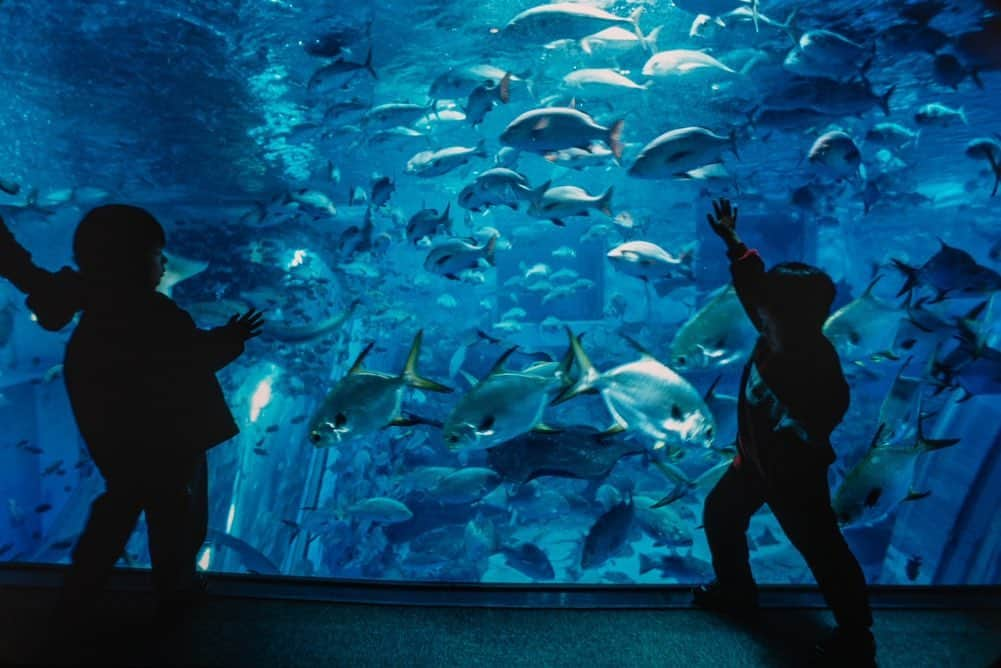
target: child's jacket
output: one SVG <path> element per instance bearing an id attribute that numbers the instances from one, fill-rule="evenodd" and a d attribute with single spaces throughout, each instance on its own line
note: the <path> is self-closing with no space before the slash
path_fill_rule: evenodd
<path id="1" fill-rule="evenodd" d="M 767 474 L 764 459 L 773 459 L 772 454 L 787 452 L 786 447 L 803 448 L 825 466 L 833 462 L 836 456 L 830 442 L 830 435 L 846 413 L 849 403 L 849 387 L 843 376 L 840 361 L 832 344 L 819 331 L 787 344 L 781 353 L 771 352 L 763 336 L 759 338 L 742 374 L 738 402 L 738 446 L 737 467 L 749 462 L 763 477 Z M 735 289 L 749 317 L 760 333 L 762 328 L 757 309 L 762 302 L 765 285 L 765 267 L 758 253 L 742 244 L 728 252 Z"/>

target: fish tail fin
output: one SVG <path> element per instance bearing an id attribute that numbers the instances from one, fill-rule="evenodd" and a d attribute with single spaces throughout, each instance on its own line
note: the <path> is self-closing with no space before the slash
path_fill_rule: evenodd
<path id="1" fill-rule="evenodd" d="M 791 12 L 784 23 L 777 26 L 781 29 L 790 37 L 794 44 L 799 42 L 799 38 L 798 34 L 799 30 L 796 21 L 799 9 L 797 6 Z"/>
<path id="2" fill-rule="evenodd" d="M 644 12 L 645 7 L 640 6 L 629 15 L 629 21 L 633 27 L 635 33 L 640 40 L 643 40 L 643 35 L 639 23 L 640 18 Z"/>
<path id="3" fill-rule="evenodd" d="M 641 575 L 646 573 L 656 568 L 657 562 L 652 557 L 644 553 L 640 553 L 640 560 L 639 571 Z"/>
<path id="4" fill-rule="evenodd" d="M 983 82 L 980 77 L 978 69 L 975 68 L 970 70 L 969 75 L 976 85 L 980 90 L 984 90 L 984 86 Z"/>
<path id="5" fill-rule="evenodd" d="M 993 172 L 995 180 L 991 195 L 992 197 L 996 195 L 999 187 L 1001 184 L 1001 168 L 994 156 L 993 152 L 986 150 L 986 156 Z"/>
<path id="6" fill-rule="evenodd" d="M 964 125 L 969 126 L 969 123 L 966 115 L 965 108 L 961 106 L 958 110 L 958 114 L 960 118 Z"/>
<path id="7" fill-rule="evenodd" d="M 903 273 L 906 278 L 905 283 L 897 294 L 898 297 L 912 290 L 916 287 L 918 280 L 918 270 L 914 267 L 894 258 L 890 258 L 894 267 Z"/>
<path id="8" fill-rule="evenodd" d="M 918 432 L 916 446 L 921 452 L 930 452 L 952 446 L 958 443 L 961 439 L 957 438 L 945 439 L 929 439 L 925 437 L 923 426 L 924 416 L 919 416 L 918 421 Z"/>
<path id="9" fill-rule="evenodd" d="M 614 190 L 614 186 L 610 186 L 602 196 L 598 203 L 598 209 L 607 216 L 612 217 L 613 215 L 611 207 L 611 201 Z"/>
<path id="10" fill-rule="evenodd" d="M 623 151 L 624 146 L 621 140 L 622 131 L 624 124 L 624 119 L 619 119 L 612 125 L 608 135 L 607 142 L 617 160 L 620 159 Z"/>
<path id="11" fill-rule="evenodd" d="M 444 222 L 445 229 L 451 234 L 453 230 L 453 225 L 452 220 L 450 216 L 450 212 L 451 202 L 448 202 L 447 206 L 442 215 Z"/>
<path id="12" fill-rule="evenodd" d="M 370 47 L 368 51 L 366 59 L 363 66 L 370 73 L 374 79 L 378 79 L 378 76 L 372 64 L 372 48 Z"/>
<path id="13" fill-rule="evenodd" d="M 647 52 L 652 54 L 657 52 L 658 42 L 663 26 L 658 26 L 651 31 L 647 36 L 642 38 L 642 43 Z"/>
<path id="14" fill-rule="evenodd" d="M 530 190 L 527 194 L 527 198 L 529 202 L 536 202 L 542 198 L 546 191 L 550 188 L 551 180 L 546 180 L 542 185 Z"/>
<path id="15" fill-rule="evenodd" d="M 570 328 L 565 327 L 570 340 L 575 360 L 581 370 L 581 375 L 577 383 L 565 389 L 552 401 L 550 405 L 556 405 L 564 402 L 580 394 L 595 391 L 595 386 L 600 376 L 599 372 L 595 369 L 586 354 L 581 344 L 578 336 L 574 336 Z"/>
<path id="16" fill-rule="evenodd" d="M 402 377 L 407 384 L 417 388 L 435 392 L 448 393 L 453 392 L 452 388 L 447 387 L 436 382 L 422 377 L 417 373 L 417 362 L 420 352 L 423 335 L 423 330 L 419 330 L 415 336 L 406 362 Z"/>
<path id="17" fill-rule="evenodd" d="M 884 94 L 878 97 L 879 104 L 885 116 L 889 116 L 891 112 L 890 111 L 889 101 L 896 89 L 896 84 L 890 86 Z"/>

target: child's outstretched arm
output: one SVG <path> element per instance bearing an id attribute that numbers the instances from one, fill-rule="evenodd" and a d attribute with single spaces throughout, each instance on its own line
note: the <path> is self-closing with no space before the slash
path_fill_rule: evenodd
<path id="1" fill-rule="evenodd" d="M 36 316 L 40 325 L 47 330 L 56 331 L 68 324 L 80 307 L 82 299 L 82 287 L 79 275 L 69 267 L 64 267 L 58 272 L 53 273 L 35 265 L 31 259 L 31 255 L 14 237 L 0 216 L 0 276 L 7 279 L 20 291 L 28 295 L 27 306 Z"/>
<path id="2" fill-rule="evenodd" d="M 731 261 L 730 267 L 736 291 L 747 314 L 754 325 L 760 331 L 762 327 L 757 308 L 762 302 L 765 271 L 764 264 L 756 250 L 749 249 L 738 236 L 736 229 L 738 210 L 737 206 L 732 208 L 729 199 L 721 198 L 713 203 L 715 217 L 711 214 L 707 214 L 708 221 L 712 229 L 726 244 L 728 257 Z"/>
<path id="3" fill-rule="evenodd" d="M 265 321 L 261 312 L 251 309 L 244 314 L 232 316 L 226 325 L 207 330 L 195 327 L 193 347 L 196 354 L 212 371 L 219 371 L 238 357 L 244 350 L 244 343 L 260 334 Z"/>

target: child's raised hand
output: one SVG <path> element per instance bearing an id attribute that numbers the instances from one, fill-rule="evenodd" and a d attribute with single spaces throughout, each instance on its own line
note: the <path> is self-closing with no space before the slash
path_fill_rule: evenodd
<path id="1" fill-rule="evenodd" d="M 235 315 L 230 318 L 226 325 L 227 330 L 235 337 L 242 341 L 246 341 L 259 335 L 264 322 L 263 313 L 252 308 L 242 315 Z"/>
<path id="2" fill-rule="evenodd" d="M 738 207 L 731 208 L 731 204 L 729 200 L 725 198 L 720 198 L 712 203 L 715 214 L 715 219 L 712 214 L 707 214 L 708 221 L 714 232 L 727 242 L 736 236 L 736 225 L 738 213 Z"/>

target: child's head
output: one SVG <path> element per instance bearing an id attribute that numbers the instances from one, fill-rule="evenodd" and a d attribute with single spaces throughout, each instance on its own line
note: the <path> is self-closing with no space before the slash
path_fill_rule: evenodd
<path id="1" fill-rule="evenodd" d="M 73 242 L 73 250 L 76 263 L 84 277 L 97 282 L 127 287 L 142 287 L 149 286 L 154 289 L 162 276 L 165 263 L 162 253 L 165 242 L 164 229 L 150 213 L 139 207 L 115 204 L 98 207 L 87 213 L 76 229 Z"/>
<path id="2" fill-rule="evenodd" d="M 827 319 L 836 295 L 836 288 L 830 276 L 817 267 L 798 262 L 788 262 L 775 265 L 766 274 L 764 299 L 762 303 L 765 319 L 771 321 L 777 329 L 780 336 L 798 336 L 819 332 Z"/>

